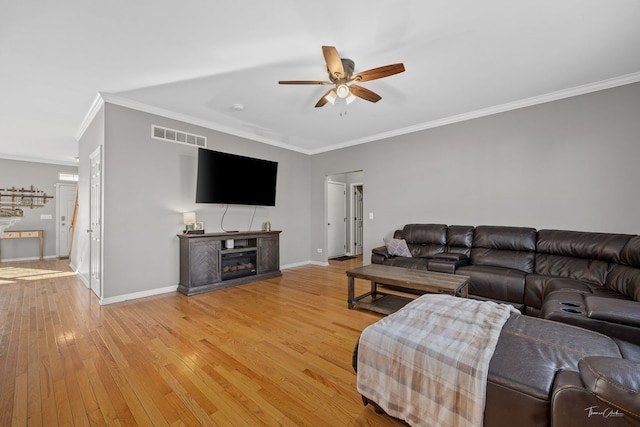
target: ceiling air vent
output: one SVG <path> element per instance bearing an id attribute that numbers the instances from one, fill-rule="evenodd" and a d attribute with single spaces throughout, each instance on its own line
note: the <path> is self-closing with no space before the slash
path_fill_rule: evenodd
<path id="1" fill-rule="evenodd" d="M 197 135 L 155 125 L 152 125 L 152 138 L 194 146 L 201 147 L 207 147 L 207 138 L 204 136 Z"/>

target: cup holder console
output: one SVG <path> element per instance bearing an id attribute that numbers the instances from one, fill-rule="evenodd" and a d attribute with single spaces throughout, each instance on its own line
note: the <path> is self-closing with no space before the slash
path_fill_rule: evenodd
<path id="1" fill-rule="evenodd" d="M 581 304 L 570 302 L 560 302 L 560 306 L 561 305 L 569 307 L 580 307 L 581 305 Z"/>
<path id="2" fill-rule="evenodd" d="M 576 314 L 585 314 L 581 311 L 573 308 L 562 307 L 564 308 L 561 308 L 561 311 Z"/>

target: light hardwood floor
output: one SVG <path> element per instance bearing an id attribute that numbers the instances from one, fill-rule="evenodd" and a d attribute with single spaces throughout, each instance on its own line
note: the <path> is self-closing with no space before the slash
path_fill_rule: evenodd
<path id="1" fill-rule="evenodd" d="M 331 260 L 329 266 L 305 266 L 284 270 L 282 277 L 189 297 L 176 292 L 104 306 L 99 305 L 96 298 L 69 269 L 67 260 L 0 263 L 0 426 L 169 425 L 203 426 L 210 425 L 233 426 L 279 425 L 292 426 L 401 426 L 400 422 L 364 406 L 356 389 L 356 377 L 351 366 L 353 347 L 361 330 L 382 317 L 377 313 L 347 309 L 347 280 L 344 270 L 362 265 L 360 259 L 340 262 Z M 357 280 L 355 290 L 364 292 L 369 283 Z"/>

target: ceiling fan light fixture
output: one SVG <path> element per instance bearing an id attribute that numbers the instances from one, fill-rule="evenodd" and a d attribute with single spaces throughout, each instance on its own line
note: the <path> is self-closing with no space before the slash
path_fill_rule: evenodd
<path id="1" fill-rule="evenodd" d="M 348 93 L 350 94 L 345 98 L 346 104 L 349 104 L 353 102 L 356 98 L 352 93 Z"/>
<path id="2" fill-rule="evenodd" d="M 336 89 L 337 95 L 339 97 L 344 99 L 351 95 L 351 91 L 347 85 L 343 83 L 343 84 L 338 85 Z"/>
<path id="3" fill-rule="evenodd" d="M 335 91 L 333 90 L 331 90 L 325 97 L 325 98 L 329 103 L 334 104 L 336 99 L 337 99 L 337 95 Z"/>

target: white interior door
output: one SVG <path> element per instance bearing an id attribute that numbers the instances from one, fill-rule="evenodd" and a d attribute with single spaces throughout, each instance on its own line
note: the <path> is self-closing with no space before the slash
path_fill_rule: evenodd
<path id="1" fill-rule="evenodd" d="M 74 208 L 76 188 L 76 184 L 57 184 L 56 189 L 56 205 L 57 227 L 57 256 L 61 258 L 66 258 L 70 256 L 72 229 L 72 219 Z"/>
<path id="2" fill-rule="evenodd" d="M 345 255 L 346 251 L 346 184 L 337 182 L 327 181 L 328 219 L 328 225 L 327 230 L 328 244 L 327 257 L 330 258 Z"/>
<path id="3" fill-rule="evenodd" d="M 102 258 L 101 249 L 102 223 L 101 219 L 102 209 L 102 166 L 101 149 L 99 146 L 90 157 L 90 168 L 91 172 L 90 183 L 90 228 L 87 230 L 90 235 L 90 288 L 98 297 L 102 297 L 101 278 L 101 270 Z"/>

